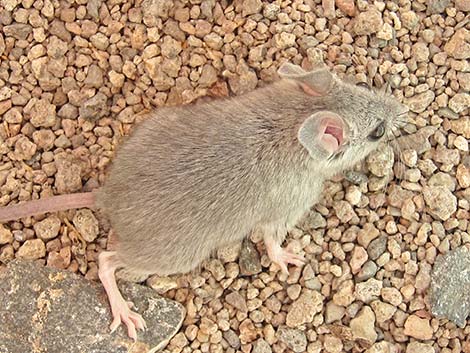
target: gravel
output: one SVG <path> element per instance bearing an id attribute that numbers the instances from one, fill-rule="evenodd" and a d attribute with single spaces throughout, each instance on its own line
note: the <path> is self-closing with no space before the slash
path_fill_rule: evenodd
<path id="1" fill-rule="evenodd" d="M 308 68 L 322 60 L 339 74 L 379 86 L 388 81 L 395 96 L 410 108 L 409 120 L 400 139 L 374 152 L 365 162 L 326 184 L 323 200 L 310 211 L 287 237 L 308 260 L 304 268 L 291 267 L 288 277 L 269 263 L 260 235 L 222 249 L 197 272 L 168 278 L 150 277 L 146 285 L 186 306 L 187 315 L 181 331 L 170 341 L 166 352 L 369 352 L 434 352 L 469 351 L 466 322 L 459 318 L 459 326 L 431 315 L 429 288 L 436 259 L 470 242 L 470 160 L 468 156 L 470 133 L 470 31 L 468 19 L 469 1 L 463 0 L 398 1 L 303 0 L 265 2 L 258 0 L 176 2 L 167 0 L 145 0 L 134 4 L 95 0 L 73 4 L 55 2 L 3 0 L 0 24 L 0 205 L 58 194 L 95 189 L 105 180 L 107 169 L 123 137 L 131 132 L 143 113 L 165 105 L 189 104 L 204 96 L 219 97 L 242 94 L 275 80 L 277 66 L 288 60 Z M 107 247 L 108 224 L 97 212 L 74 210 L 15 221 L 0 227 L 0 268 L 15 258 L 37 259 L 52 267 L 66 269 L 97 280 L 97 254 Z"/>

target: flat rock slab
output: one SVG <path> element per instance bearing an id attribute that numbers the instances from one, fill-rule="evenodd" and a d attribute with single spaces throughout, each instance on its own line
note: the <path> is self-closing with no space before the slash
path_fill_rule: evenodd
<path id="1" fill-rule="evenodd" d="M 179 329 L 185 316 L 185 309 L 181 304 L 164 298 L 148 287 L 125 282 L 118 283 L 125 299 L 130 300 L 135 304 L 134 309 L 142 315 L 146 321 L 148 328 L 145 332 L 139 331 L 137 343 L 127 337 L 127 330 L 121 325 L 116 332 L 110 334 L 111 313 L 104 290 L 98 283 L 89 281 L 80 276 L 68 271 L 49 268 L 27 261 L 12 261 L 5 270 L 0 272 L 0 353 L 48 352 L 89 353 L 138 353 L 155 352 L 163 348 Z"/>
<path id="2" fill-rule="evenodd" d="M 457 325 L 462 328 L 466 326 L 466 319 L 470 313 L 470 250 L 465 246 L 461 246 L 436 259 L 431 277 L 431 286 L 430 290 L 431 306 L 432 314 L 438 317 L 445 317 Z"/>

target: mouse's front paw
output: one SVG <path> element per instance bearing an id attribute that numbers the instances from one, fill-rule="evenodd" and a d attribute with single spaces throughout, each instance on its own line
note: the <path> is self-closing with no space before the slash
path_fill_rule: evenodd
<path id="1" fill-rule="evenodd" d="M 280 267 L 282 272 L 288 275 L 289 274 L 287 266 L 288 264 L 292 264 L 296 266 L 302 266 L 305 262 L 305 258 L 301 255 L 299 255 L 293 252 L 291 244 L 283 248 L 279 246 L 268 246 L 267 251 L 268 255 L 272 262 L 276 264 Z"/>
<path id="2" fill-rule="evenodd" d="M 127 326 L 128 332 L 128 336 L 135 341 L 137 340 L 137 334 L 136 329 L 144 330 L 147 328 L 145 320 L 143 319 L 141 315 L 131 310 L 133 306 L 132 302 L 125 302 L 113 308 L 113 321 L 111 325 L 110 324 L 111 333 L 117 329 L 122 322 Z"/>

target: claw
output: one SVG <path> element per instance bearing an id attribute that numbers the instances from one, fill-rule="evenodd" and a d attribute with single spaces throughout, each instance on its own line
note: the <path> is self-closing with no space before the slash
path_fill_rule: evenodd
<path id="1" fill-rule="evenodd" d="M 299 267 L 305 264 L 305 258 L 301 255 L 295 254 L 292 249 L 292 245 L 290 243 L 286 248 L 282 248 L 280 245 L 270 241 L 271 242 L 266 242 L 267 251 L 268 255 L 272 262 L 278 265 L 284 274 L 289 275 L 289 272 L 287 266 L 288 264 L 292 264 Z"/>

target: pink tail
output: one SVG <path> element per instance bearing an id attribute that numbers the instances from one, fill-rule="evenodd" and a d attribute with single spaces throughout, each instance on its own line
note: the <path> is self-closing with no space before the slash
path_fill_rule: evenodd
<path id="1" fill-rule="evenodd" d="M 95 201 L 93 192 L 86 192 L 84 193 L 79 193 L 64 195 L 59 195 L 37 200 L 27 201 L 26 202 L 10 206 L 2 207 L 0 209 L 0 223 L 12 220 L 14 220 L 29 216 L 33 216 L 49 212 L 53 212 L 86 207 L 94 207 Z"/>

